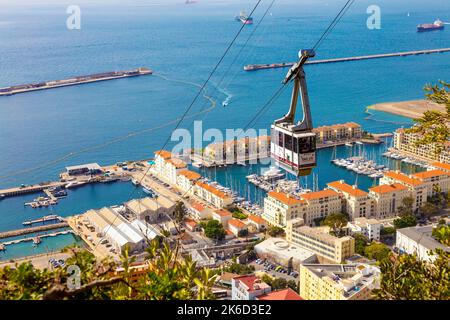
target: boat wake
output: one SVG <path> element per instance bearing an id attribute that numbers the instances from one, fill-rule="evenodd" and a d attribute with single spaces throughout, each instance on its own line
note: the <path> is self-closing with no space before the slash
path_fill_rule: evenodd
<path id="1" fill-rule="evenodd" d="M 225 96 L 225 98 L 222 102 L 222 106 L 227 106 L 229 105 L 231 100 L 234 96 L 233 94 L 228 91 L 224 88 L 219 87 L 216 83 L 213 83 L 214 88 L 218 91 L 223 95 Z"/>
<path id="2" fill-rule="evenodd" d="M 376 122 L 393 124 L 401 126 L 406 126 L 410 125 L 410 123 L 394 121 L 390 120 L 386 120 L 376 119 L 375 116 L 376 116 L 374 113 L 370 112 L 368 108 L 365 111 L 366 115 L 367 114 L 369 115 L 365 117 L 364 120 L 367 120 Z"/>
<path id="3" fill-rule="evenodd" d="M 155 131 L 177 124 L 181 117 L 178 117 L 168 122 L 157 126 L 130 132 L 125 135 L 117 137 L 103 143 L 95 145 L 76 151 L 67 153 L 59 158 L 46 162 L 38 166 L 16 171 L 5 175 L 0 176 L 0 180 L 5 179 L 9 179 L 43 169 L 59 163 L 84 153 L 86 153 L 98 150 L 117 143 L 125 141 L 131 138 Z M 203 114 L 206 114 L 213 110 L 217 105 L 216 101 L 210 96 L 206 94 L 205 89 L 203 92 L 203 98 L 211 105 L 207 108 L 186 116 L 185 119 L 193 118 Z M 165 80 L 186 84 L 201 88 L 201 85 L 193 82 L 176 79 L 172 79 L 160 74 L 153 74 L 156 76 Z"/>

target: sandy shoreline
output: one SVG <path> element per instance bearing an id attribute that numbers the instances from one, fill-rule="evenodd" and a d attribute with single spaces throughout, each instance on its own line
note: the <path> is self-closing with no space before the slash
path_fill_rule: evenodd
<path id="1" fill-rule="evenodd" d="M 414 101 L 392 102 L 375 104 L 366 108 L 366 111 L 373 110 L 381 111 L 405 117 L 413 119 L 421 117 L 425 111 L 433 110 L 443 112 L 446 110 L 445 106 L 432 102 L 425 100 L 412 100 Z"/>

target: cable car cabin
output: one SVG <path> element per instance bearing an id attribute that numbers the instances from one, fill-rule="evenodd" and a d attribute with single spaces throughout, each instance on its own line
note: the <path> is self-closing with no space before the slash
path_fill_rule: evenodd
<path id="1" fill-rule="evenodd" d="M 316 165 L 316 134 L 312 132 L 291 132 L 289 129 L 281 127 L 278 125 L 271 125 L 271 155 L 277 165 L 296 176 L 305 176 L 310 174 L 312 170 Z"/>

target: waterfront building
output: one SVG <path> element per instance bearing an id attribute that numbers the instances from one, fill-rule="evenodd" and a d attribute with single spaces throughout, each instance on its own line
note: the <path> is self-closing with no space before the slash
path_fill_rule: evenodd
<path id="1" fill-rule="evenodd" d="M 304 248 L 280 238 L 271 237 L 255 245 L 254 250 L 258 257 L 273 262 L 286 268 L 292 268 L 295 270 L 299 270 L 300 264 L 305 263 L 313 263 L 317 261 L 316 254 L 310 250 Z"/>
<path id="2" fill-rule="evenodd" d="M 317 144 L 324 144 L 332 142 L 337 142 L 344 141 L 362 139 L 362 130 L 360 125 L 356 123 L 352 122 L 348 122 L 348 123 L 332 125 L 330 126 L 323 126 L 313 129 L 313 132 L 316 133 Z"/>
<path id="3" fill-rule="evenodd" d="M 283 289 L 264 294 L 258 297 L 256 297 L 256 300 L 270 301 L 271 300 L 285 300 L 289 301 L 298 300 L 303 300 L 295 291 L 290 288 L 286 288 L 288 289 Z"/>
<path id="4" fill-rule="evenodd" d="M 413 211 L 419 209 L 427 199 L 427 184 L 420 179 L 412 175 L 406 175 L 397 170 L 398 171 L 391 171 L 385 172 L 383 177 L 380 180 L 380 185 L 388 185 L 396 183 L 399 183 L 409 188 L 410 196 L 415 200 L 413 206 Z"/>
<path id="5" fill-rule="evenodd" d="M 104 173 L 102 168 L 99 164 L 95 163 L 91 163 L 89 164 L 88 164 L 73 166 L 66 167 L 66 171 L 67 175 L 71 176 L 84 175 L 93 175 L 100 174 Z"/>
<path id="6" fill-rule="evenodd" d="M 244 276 L 239 276 L 232 279 L 232 300 L 255 300 L 259 296 L 271 292 L 271 287 L 256 276 L 254 275 L 242 275 Z"/>
<path id="7" fill-rule="evenodd" d="M 302 264 L 300 267 L 300 296 L 306 300 L 366 300 L 370 299 L 372 290 L 379 287 L 380 270 L 376 267 L 365 264 Z"/>
<path id="8" fill-rule="evenodd" d="M 429 162 L 432 161 L 438 161 L 442 163 L 450 163 L 450 144 L 446 143 L 441 151 L 442 146 L 436 143 L 422 144 L 417 143 L 421 138 L 420 134 L 414 133 L 409 133 L 403 128 L 399 128 L 394 132 L 393 145 L 394 151 L 397 151 L 406 156 Z"/>
<path id="9" fill-rule="evenodd" d="M 158 231 L 147 224 L 137 219 L 130 222 L 119 213 L 111 208 L 103 208 L 99 210 L 90 210 L 82 215 L 82 221 L 89 227 L 93 228 L 100 239 L 107 240 L 119 254 L 126 247 L 128 247 L 130 253 L 135 252 L 140 252 L 148 246 L 148 240 L 152 240 L 158 235 L 160 235 Z"/>
<path id="10" fill-rule="evenodd" d="M 213 209 L 199 202 L 195 201 L 194 201 L 190 203 L 190 206 L 188 206 L 188 210 L 189 214 L 193 217 L 193 219 L 197 221 L 201 220 L 210 219 L 212 218 Z"/>
<path id="11" fill-rule="evenodd" d="M 341 194 L 342 202 L 342 212 L 348 214 L 351 220 L 362 217 L 369 217 L 371 214 L 371 210 L 372 200 L 369 196 L 368 192 L 358 189 L 357 186 L 353 186 L 346 184 L 344 180 L 328 183 L 328 187 L 333 190 Z"/>
<path id="12" fill-rule="evenodd" d="M 414 177 L 420 180 L 427 185 L 427 195 L 430 196 L 434 195 L 439 189 L 441 193 L 442 192 L 447 193 L 450 191 L 450 176 L 448 173 L 441 170 L 430 170 L 413 174 Z"/>
<path id="13" fill-rule="evenodd" d="M 442 250 L 450 253 L 450 247 L 443 244 L 438 241 L 433 237 L 432 233 L 434 226 L 418 226 L 406 228 L 397 229 L 396 234 L 396 247 L 399 247 L 400 252 L 404 252 L 410 254 L 416 254 L 419 259 L 426 261 L 433 261 L 436 257 L 431 251 L 438 249 L 442 249 Z"/>
<path id="14" fill-rule="evenodd" d="M 289 220 L 297 218 L 302 215 L 302 211 L 306 204 L 306 200 L 302 200 L 292 195 L 277 190 L 269 192 L 267 197 L 264 200 L 264 210 L 262 216 L 262 218 L 266 220 L 268 224 L 284 228 L 286 227 Z"/>
<path id="15" fill-rule="evenodd" d="M 196 181 L 194 188 L 194 194 L 203 200 L 217 208 L 223 208 L 228 206 L 232 204 L 233 200 L 231 194 L 225 192 L 218 189 L 214 186 L 201 181 Z"/>
<path id="16" fill-rule="evenodd" d="M 402 200 L 410 195 L 409 188 L 399 183 L 395 183 L 393 184 L 386 184 L 373 187 L 369 189 L 369 195 L 373 200 L 372 217 L 378 219 L 382 219 L 394 217 L 398 211 L 398 209 L 402 204 Z"/>
<path id="17" fill-rule="evenodd" d="M 160 220 L 164 217 L 168 216 L 173 217 L 174 212 L 176 204 L 171 200 L 162 196 L 157 197 L 159 198 L 152 198 L 148 197 L 140 199 L 134 199 L 124 204 L 125 212 L 136 219 L 142 220 L 151 223 L 155 223 Z"/>
<path id="18" fill-rule="evenodd" d="M 218 221 L 222 224 L 225 229 L 228 228 L 228 223 L 232 218 L 232 213 L 229 211 L 225 209 L 221 209 L 213 211 L 212 218 L 213 219 Z"/>
<path id="19" fill-rule="evenodd" d="M 194 192 L 194 188 L 195 182 L 199 180 L 202 176 L 198 173 L 190 170 L 183 170 L 178 172 L 177 181 L 177 185 L 181 190 L 182 191 L 189 194 L 193 194 Z"/>
<path id="20" fill-rule="evenodd" d="M 173 185 L 177 185 L 178 179 L 177 179 L 180 172 L 187 169 L 187 164 L 180 159 L 172 157 L 172 153 L 165 150 L 162 150 L 155 152 L 155 161 L 154 172 L 160 177 Z"/>
<path id="21" fill-rule="evenodd" d="M 242 232 L 248 231 L 247 225 L 245 223 L 238 219 L 233 218 L 228 220 L 228 228 L 231 232 L 231 233 L 237 237 L 241 236 Z"/>
<path id="22" fill-rule="evenodd" d="M 370 241 L 374 241 L 372 240 L 378 241 L 380 240 L 380 236 L 382 224 L 378 220 L 374 219 L 369 219 L 362 217 L 360 218 L 355 218 L 354 221 L 348 222 L 347 226 L 349 230 L 352 235 L 357 233 L 365 236 Z"/>
<path id="23" fill-rule="evenodd" d="M 341 213 L 342 211 L 342 202 L 339 193 L 333 190 L 329 189 L 325 189 L 320 191 L 307 193 L 300 196 L 302 200 L 306 201 L 306 207 L 302 208 L 302 215 L 298 216 L 304 220 L 305 225 L 313 226 L 316 222 L 316 221 L 324 218 L 330 214 Z"/>
<path id="24" fill-rule="evenodd" d="M 450 161 L 446 161 L 445 163 L 439 162 L 434 162 L 430 165 L 432 166 L 436 169 L 441 170 L 445 172 L 450 174 Z"/>
<path id="25" fill-rule="evenodd" d="M 340 238 L 336 237 L 317 228 L 312 228 L 308 226 L 303 226 L 299 227 L 294 227 L 286 233 L 286 240 L 289 242 L 311 251 L 316 254 L 322 262 L 343 263 L 347 257 L 354 255 L 355 251 L 355 239 L 349 236 L 345 236 Z"/>

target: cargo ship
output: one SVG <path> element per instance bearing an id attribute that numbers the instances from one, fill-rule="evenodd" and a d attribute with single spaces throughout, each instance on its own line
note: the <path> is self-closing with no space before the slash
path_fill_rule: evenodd
<path id="1" fill-rule="evenodd" d="M 445 27 L 444 23 L 442 21 L 438 19 L 432 24 L 421 24 L 417 26 L 417 30 L 418 32 L 422 32 L 438 30 L 443 30 Z"/>
<path id="2" fill-rule="evenodd" d="M 33 91 L 42 90 L 60 87 L 76 85 L 94 82 L 110 80 L 121 78 L 153 74 L 153 70 L 146 68 L 138 68 L 133 70 L 121 71 L 116 71 L 80 76 L 74 77 L 67 79 L 59 80 L 55 80 L 43 82 L 18 85 L 0 88 L 0 96 L 4 96 Z"/>
<path id="3" fill-rule="evenodd" d="M 236 18 L 237 21 L 241 21 L 243 24 L 248 25 L 253 24 L 253 18 L 249 16 L 243 11 L 241 11 L 239 15 Z"/>

